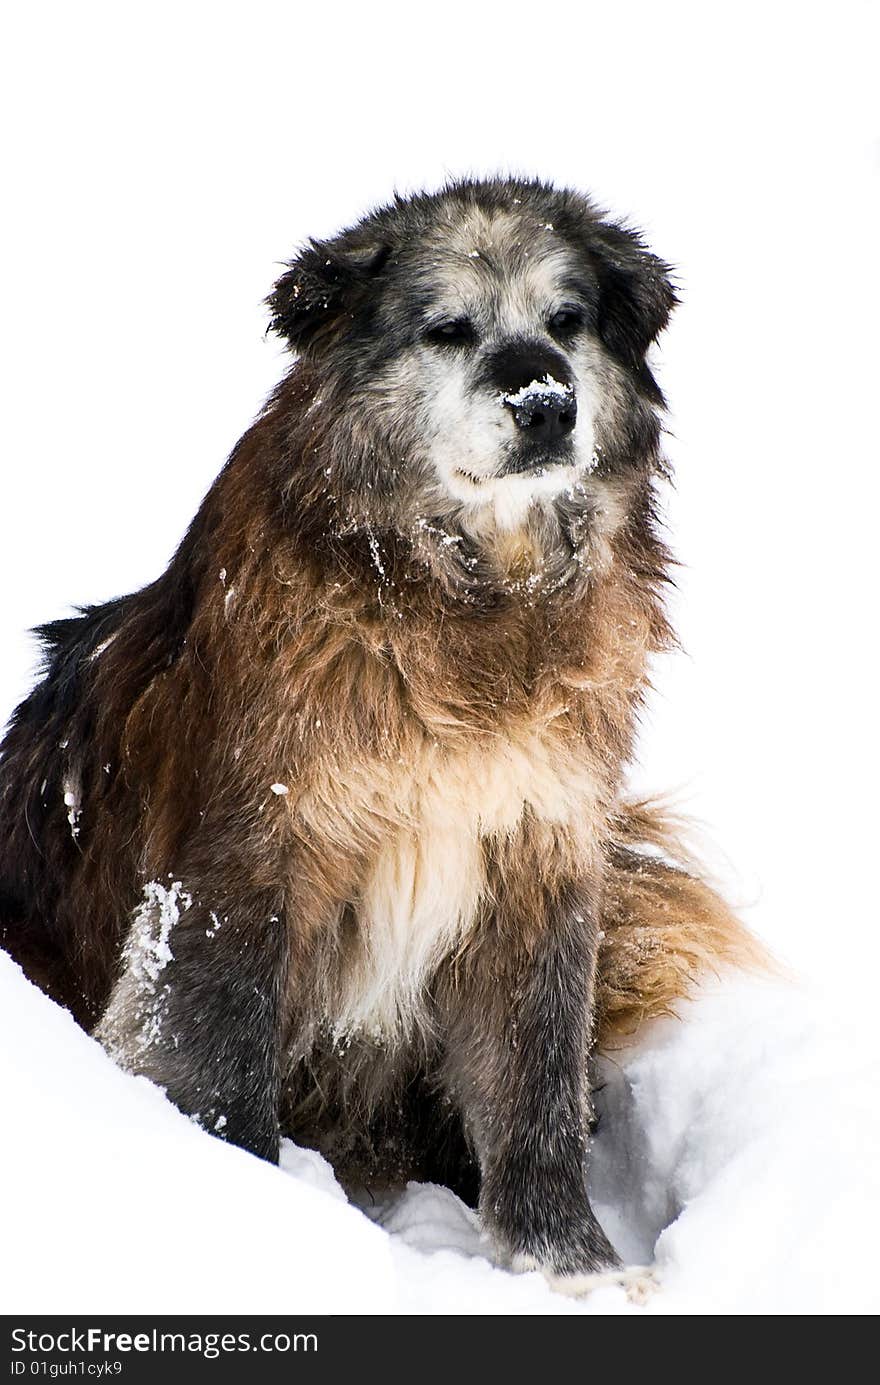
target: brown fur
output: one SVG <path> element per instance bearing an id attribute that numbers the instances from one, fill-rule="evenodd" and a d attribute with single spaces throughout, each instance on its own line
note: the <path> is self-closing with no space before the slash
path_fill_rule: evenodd
<path id="1" fill-rule="evenodd" d="M 680 856 L 667 825 L 655 811 L 618 801 L 619 768 L 632 752 L 632 715 L 644 689 L 647 657 L 670 641 L 658 594 L 667 557 L 657 541 L 633 522 L 616 539 L 607 573 L 551 606 L 503 600 L 475 621 L 469 607 L 455 608 L 439 581 L 409 580 L 420 559 L 387 545 L 394 619 L 360 536 L 328 542 L 322 528 L 299 537 L 279 523 L 270 485 L 282 433 L 310 395 L 306 373 L 299 367 L 236 451 L 177 558 L 190 558 L 193 610 L 187 641 L 170 667 L 153 667 L 151 645 L 164 639 L 163 579 L 136 596 L 113 641 L 87 671 L 94 715 L 87 761 L 71 767 L 83 780 L 82 833 L 75 845 L 63 829 L 56 848 L 71 860 L 70 891 L 60 899 L 57 932 L 64 957 L 30 951 L 32 973 L 89 1024 L 102 1012 L 115 973 L 122 927 L 140 898 L 142 880 L 167 877 L 185 848 L 246 857 L 255 885 L 282 894 L 298 923 L 292 946 L 305 959 L 323 922 L 355 893 L 362 864 L 385 834 L 398 830 L 395 774 L 431 747 L 441 754 L 484 749 L 523 725 L 547 727 L 553 741 L 582 757 L 597 787 L 594 815 L 542 845 L 539 829 L 533 843 L 542 875 L 604 850 L 606 867 L 598 989 L 599 1043 L 612 1043 L 641 1019 L 668 1012 L 704 969 L 755 958 L 756 946 L 710 887 L 683 867 L 674 868 L 632 849 L 643 843 Z M 347 949 L 342 937 L 315 969 L 315 982 L 330 985 Z M 298 864 L 297 879 L 278 880 L 275 864 L 281 846 Z M 270 794 L 268 785 L 287 776 L 297 783 L 295 799 Z M 498 847 L 508 861 L 517 857 L 519 836 Z M 18 837 L 29 830 L 18 812 L 6 830 Z M 7 922 L 7 941 L 26 958 L 28 938 L 15 948 L 15 926 Z M 44 795 L 42 813 L 59 813 Z M 19 750 L 13 729 L 6 754 Z"/>
<path id="2" fill-rule="evenodd" d="M 602 915 L 603 938 L 600 946 L 597 1003 L 598 1046 L 606 1051 L 631 1040 L 645 1021 L 675 1015 L 677 1003 L 693 995 L 702 980 L 727 968 L 768 972 L 774 965 L 755 937 L 748 932 L 721 896 L 702 878 L 682 840 L 682 826 L 659 805 L 643 801 L 623 804 L 612 825 L 613 836 L 608 845 Z"/>

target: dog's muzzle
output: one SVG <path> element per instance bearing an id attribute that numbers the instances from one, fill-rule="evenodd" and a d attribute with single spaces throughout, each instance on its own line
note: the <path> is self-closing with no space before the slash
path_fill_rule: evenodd
<path id="1" fill-rule="evenodd" d="M 542 471 L 552 466 L 571 463 L 571 448 L 567 440 L 575 428 L 577 417 L 577 403 L 573 386 L 559 381 L 548 375 L 541 380 L 533 380 L 516 391 L 502 395 L 503 406 L 510 411 L 517 429 L 516 445 L 510 451 L 504 470 L 505 474 Z"/>

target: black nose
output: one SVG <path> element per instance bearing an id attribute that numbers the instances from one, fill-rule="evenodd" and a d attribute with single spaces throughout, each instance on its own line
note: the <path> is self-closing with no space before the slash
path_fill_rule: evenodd
<path id="1" fill-rule="evenodd" d="M 504 403 L 512 412 L 517 426 L 527 434 L 529 439 L 541 443 L 553 442 L 572 432 L 576 424 L 577 406 L 572 386 L 560 386 L 555 383 L 535 381 L 517 392 L 505 397 Z"/>

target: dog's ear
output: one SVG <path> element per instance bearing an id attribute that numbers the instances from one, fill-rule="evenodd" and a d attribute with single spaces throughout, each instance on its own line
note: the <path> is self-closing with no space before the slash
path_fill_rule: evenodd
<path id="1" fill-rule="evenodd" d="M 365 300 L 391 252 L 391 246 L 374 241 L 356 241 L 343 235 L 335 241 L 323 242 L 312 240 L 297 257 L 278 281 L 266 301 L 271 314 L 270 328 L 285 338 L 296 352 L 305 351 L 337 333 Z"/>
<path id="2" fill-rule="evenodd" d="M 628 365 L 636 369 L 643 360 L 647 349 L 665 327 L 678 300 L 671 278 L 671 267 L 648 251 L 636 233 L 618 225 L 603 223 L 593 244 L 599 279 L 600 293 L 598 312 L 598 327 L 603 340 L 611 351 Z"/>

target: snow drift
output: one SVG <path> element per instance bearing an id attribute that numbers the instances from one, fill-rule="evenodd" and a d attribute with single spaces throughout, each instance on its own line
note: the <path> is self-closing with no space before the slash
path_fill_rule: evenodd
<path id="1" fill-rule="evenodd" d="M 445 1189 L 420 1184 L 362 1210 L 348 1202 L 322 1158 L 286 1142 L 277 1170 L 199 1130 L 145 1080 L 124 1075 L 68 1015 L 34 988 L 5 954 L 0 954 L 0 1068 L 6 1126 L 1 1154 L 5 1254 L 0 1272 L 0 1301 L 4 1312 L 583 1314 L 761 1314 L 872 1313 L 880 1307 L 874 1269 L 880 1204 L 880 1118 L 877 1107 L 877 1059 L 855 1025 L 795 986 L 735 978 L 711 985 L 675 1019 L 653 1025 L 633 1047 L 604 1062 L 600 1125 L 594 1146 L 594 1206 L 628 1263 L 655 1263 L 659 1286 L 645 1307 L 635 1306 L 614 1286 L 575 1302 L 552 1293 L 539 1274 L 514 1275 L 491 1264 L 476 1215 Z"/>

